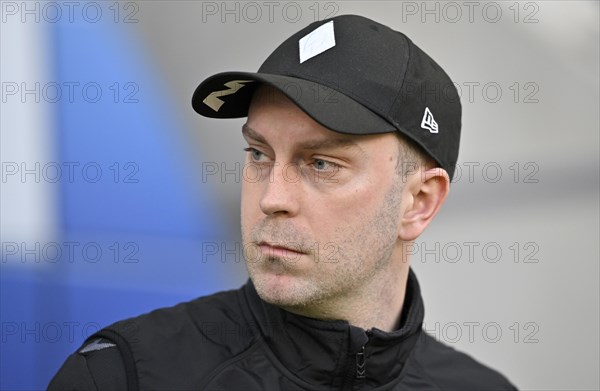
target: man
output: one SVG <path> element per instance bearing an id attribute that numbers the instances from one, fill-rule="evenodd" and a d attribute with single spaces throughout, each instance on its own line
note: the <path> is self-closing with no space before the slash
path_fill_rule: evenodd
<path id="1" fill-rule="evenodd" d="M 242 238 L 250 281 L 239 290 L 223 292 L 112 325 L 91 337 L 78 352 L 70 356 L 50 385 L 49 389 L 104 389 L 313 390 L 411 389 L 494 390 L 515 389 L 504 377 L 467 356 L 441 344 L 421 331 L 424 311 L 417 278 L 409 267 L 407 246 L 420 235 L 435 216 L 447 196 L 458 153 L 461 109 L 457 91 L 444 71 L 404 35 L 360 16 L 346 15 L 314 23 L 290 37 L 270 55 L 257 73 L 229 72 L 210 77 L 197 88 L 191 104 L 199 114 L 218 118 L 249 117 L 241 132 L 248 144 L 242 189 Z"/>

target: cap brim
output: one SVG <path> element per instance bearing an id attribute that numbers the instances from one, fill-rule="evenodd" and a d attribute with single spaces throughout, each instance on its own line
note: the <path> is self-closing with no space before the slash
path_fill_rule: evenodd
<path id="1" fill-rule="evenodd" d="M 331 88 L 315 82 L 288 76 L 260 73 L 238 72 L 225 72 L 211 76 L 200 84 L 196 89 L 192 98 L 192 105 L 195 111 L 204 116 L 214 118 L 239 118 L 247 116 L 250 102 L 254 91 L 262 84 L 267 84 L 280 91 L 317 122 L 329 129 L 340 133 L 353 134 L 375 134 L 392 132 L 397 130 L 392 124 L 351 98 Z"/>

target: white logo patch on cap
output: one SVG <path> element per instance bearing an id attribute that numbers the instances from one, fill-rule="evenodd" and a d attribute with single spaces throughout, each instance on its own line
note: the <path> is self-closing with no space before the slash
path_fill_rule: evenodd
<path id="1" fill-rule="evenodd" d="M 430 133 L 438 133 L 438 125 L 428 107 L 426 107 L 422 121 L 421 126 L 422 128 L 430 131 Z"/>
<path id="2" fill-rule="evenodd" d="M 331 21 L 322 25 L 299 40 L 299 44 L 300 64 L 311 58 L 316 56 L 333 47 L 336 45 L 334 31 L 333 21 Z"/>

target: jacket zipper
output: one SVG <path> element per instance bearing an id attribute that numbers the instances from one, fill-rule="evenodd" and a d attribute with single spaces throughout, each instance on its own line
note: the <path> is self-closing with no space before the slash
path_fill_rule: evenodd
<path id="1" fill-rule="evenodd" d="M 359 379 L 364 379 L 366 376 L 366 362 L 364 354 L 364 350 L 365 346 L 363 345 L 360 350 L 356 355 L 356 378 Z"/>
<path id="2" fill-rule="evenodd" d="M 366 357 L 364 352 L 366 344 L 370 341 L 366 340 L 368 341 L 363 345 L 358 353 L 356 353 L 356 379 L 364 379 L 366 376 Z M 372 331 L 369 329 L 365 331 L 369 340 L 372 335 Z"/>

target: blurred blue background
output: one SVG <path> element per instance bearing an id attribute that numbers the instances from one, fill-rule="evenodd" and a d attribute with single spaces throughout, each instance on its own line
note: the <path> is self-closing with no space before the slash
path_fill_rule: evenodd
<path id="1" fill-rule="evenodd" d="M 191 93 L 205 77 L 225 70 L 255 70 L 282 40 L 310 22 L 337 14 L 362 14 L 404 32 L 442 65 L 460 87 L 464 114 L 460 157 L 463 176 L 452 185 L 452 192 L 439 217 L 421 238 L 424 243 L 495 243 L 505 251 L 498 262 L 464 261 L 448 262 L 419 253 L 411 261 L 421 283 L 426 309 L 426 330 L 506 374 L 520 389 L 598 389 L 599 343 L 599 94 L 599 10 L 597 1 L 509 2 L 474 2 L 471 15 L 463 2 L 358 1 L 344 2 L 245 2 L 137 1 L 91 2 L 1 1 L 1 156 L 0 227 L 2 262 L 0 266 L 0 390 L 43 390 L 63 362 L 89 335 L 112 322 L 220 290 L 237 288 L 247 280 L 239 240 L 239 196 L 243 141 L 239 130 L 244 120 L 213 120 L 200 117 L 191 110 Z M 446 324 L 500 324 L 503 338 L 492 343 L 478 336 L 455 340 L 439 333 Z M 500 181 L 489 180 L 478 168 L 472 179 L 466 173 L 473 163 L 504 169 Z M 534 254 L 537 263 L 522 263 L 523 257 Z M 515 258 L 515 242 L 522 253 Z"/>
<path id="2" fill-rule="evenodd" d="M 184 123 L 179 112 L 191 108 L 174 106 L 172 94 L 151 55 L 122 15 L 116 15 L 135 3 L 94 3 L 82 14 L 82 2 L 70 18 L 62 2 L 48 9 L 47 2 L 3 4 L 3 140 L 3 181 L 1 302 L 2 336 L 0 389 L 43 389 L 65 359 L 93 332 L 117 320 L 237 285 L 243 280 L 230 265 L 228 273 L 220 273 L 221 258 L 207 255 L 203 248 L 214 254 L 221 244 L 233 242 L 237 231 L 215 206 L 218 196 L 209 185 L 199 186 L 196 181 L 201 157 L 185 138 Z M 241 253 L 229 257 L 230 263 L 239 264 Z M 5 151 L 7 141 L 20 151 Z M 12 5 L 18 8 L 16 20 L 12 19 Z M 19 119 L 13 111 L 27 110 Z M 23 23 L 19 15 L 30 10 Z"/>

